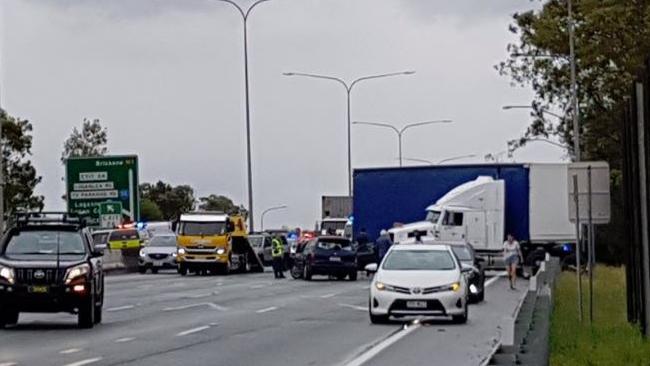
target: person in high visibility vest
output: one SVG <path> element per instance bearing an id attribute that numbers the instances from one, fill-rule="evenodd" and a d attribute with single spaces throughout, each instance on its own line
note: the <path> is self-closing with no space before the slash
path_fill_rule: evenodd
<path id="1" fill-rule="evenodd" d="M 272 240 L 272 257 L 274 274 L 276 279 L 285 278 L 284 271 L 283 261 L 284 255 L 284 246 L 281 240 L 277 235 Z"/>

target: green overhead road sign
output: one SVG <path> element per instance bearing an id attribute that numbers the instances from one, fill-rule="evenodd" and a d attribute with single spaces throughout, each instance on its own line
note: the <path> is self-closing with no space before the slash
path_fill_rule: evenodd
<path id="1" fill-rule="evenodd" d="M 106 156 L 104 157 L 80 158 L 71 158 L 66 161 L 66 179 L 68 211 L 74 213 L 85 216 L 91 225 L 104 225 L 111 226 L 121 220 L 138 221 L 140 216 L 138 182 L 138 161 L 137 156 Z"/>

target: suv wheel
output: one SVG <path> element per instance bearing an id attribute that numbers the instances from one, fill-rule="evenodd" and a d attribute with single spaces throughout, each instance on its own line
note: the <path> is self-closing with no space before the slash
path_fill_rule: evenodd
<path id="1" fill-rule="evenodd" d="M 351 281 L 355 281 L 357 280 L 357 276 L 358 274 L 356 270 L 351 272 L 350 272 L 349 276 L 349 280 Z"/>
<path id="2" fill-rule="evenodd" d="M 78 319 L 78 324 L 80 328 L 92 328 L 95 323 L 95 299 L 94 288 L 91 292 L 90 298 L 85 301 L 81 304 L 79 308 Z"/>
<path id="3" fill-rule="evenodd" d="M 312 277 L 312 272 L 308 264 L 306 264 L 305 263 L 304 268 L 303 278 L 308 281 L 311 281 Z"/>

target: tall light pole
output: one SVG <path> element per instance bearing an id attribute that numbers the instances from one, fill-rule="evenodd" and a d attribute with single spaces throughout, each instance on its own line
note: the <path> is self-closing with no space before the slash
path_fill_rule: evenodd
<path id="1" fill-rule="evenodd" d="M 402 72 L 398 72 L 366 76 L 360 77 L 349 83 L 341 78 L 332 76 L 297 72 L 292 72 L 282 73 L 286 76 L 297 76 L 321 79 L 334 81 L 340 83 L 345 88 L 347 95 L 347 128 L 348 170 L 347 176 L 348 180 L 348 195 L 352 197 L 352 168 L 351 145 L 351 93 L 355 85 L 362 81 L 381 78 L 403 75 L 410 75 L 415 74 L 415 71 L 404 71 Z"/>
<path id="2" fill-rule="evenodd" d="M 243 23 L 243 37 L 244 59 L 245 94 L 246 120 L 246 132 L 247 154 L 247 173 L 249 213 L 249 230 L 254 232 L 254 215 L 253 192 L 252 164 L 251 149 L 251 137 L 250 114 L 249 78 L 248 47 L 248 18 L 254 8 L 261 3 L 266 2 L 271 0 L 257 0 L 245 10 L 235 2 L 231 0 L 214 0 L 230 4 L 237 9 L 242 17 Z"/>
<path id="3" fill-rule="evenodd" d="M 276 206 L 268 208 L 262 212 L 261 217 L 261 230 L 264 231 L 264 218 L 267 213 L 271 211 L 284 209 L 288 207 L 285 205 L 278 205 L 280 206 Z"/>
<path id="4" fill-rule="evenodd" d="M 366 122 L 360 122 L 356 121 L 352 123 L 355 124 L 372 126 L 391 129 L 397 134 L 398 140 L 399 162 L 399 166 L 402 167 L 403 165 L 402 150 L 402 139 L 403 135 L 407 130 L 415 127 L 428 125 L 440 123 L 451 123 L 453 120 L 435 120 L 433 121 L 427 121 L 408 124 L 403 127 L 399 129 L 393 125 L 388 123 Z"/>

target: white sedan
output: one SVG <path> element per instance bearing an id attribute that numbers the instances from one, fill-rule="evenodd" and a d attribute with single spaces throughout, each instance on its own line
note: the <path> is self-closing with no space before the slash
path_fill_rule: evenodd
<path id="1" fill-rule="evenodd" d="M 367 271 L 376 273 L 370 288 L 369 311 L 370 318 L 372 323 L 385 323 L 391 315 L 397 317 L 408 316 L 438 316 L 451 317 L 456 323 L 466 323 L 468 316 L 468 288 L 467 281 L 463 273 L 472 269 L 464 269 L 448 245 L 414 244 L 393 245 L 379 266 L 373 263 L 365 267 Z"/>

